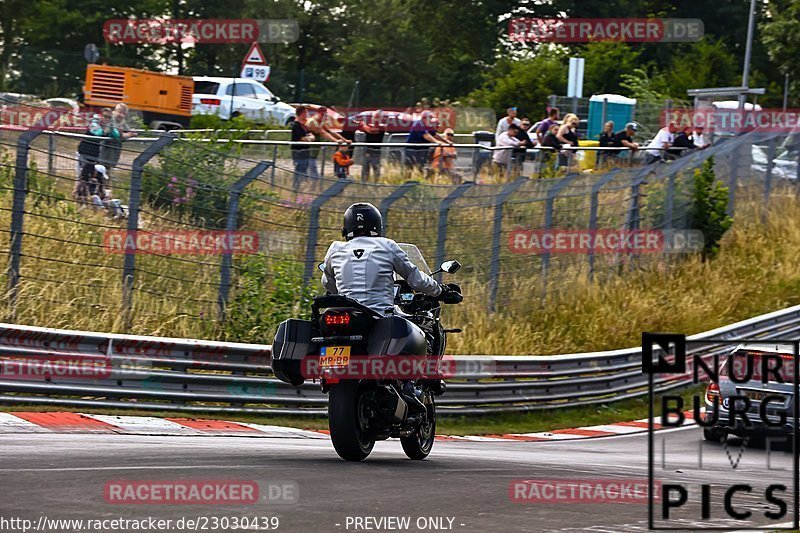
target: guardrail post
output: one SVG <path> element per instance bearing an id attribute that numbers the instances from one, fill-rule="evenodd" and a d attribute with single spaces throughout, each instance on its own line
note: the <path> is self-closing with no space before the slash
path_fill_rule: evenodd
<path id="1" fill-rule="evenodd" d="M 16 161 L 14 181 L 13 200 L 10 231 L 10 254 L 7 272 L 7 286 L 8 290 L 10 318 L 14 320 L 16 312 L 17 288 L 20 276 L 20 268 L 23 232 L 23 226 L 25 211 L 25 202 L 27 194 L 28 160 L 30 145 L 34 139 L 42 133 L 44 128 L 43 119 L 20 135 L 17 141 Z"/>
<path id="2" fill-rule="evenodd" d="M 740 158 L 740 151 L 742 148 L 742 143 L 747 141 L 739 140 L 739 145 L 734 148 L 731 157 L 731 173 L 728 185 L 729 189 L 728 196 L 727 215 L 733 217 L 735 213 L 735 204 L 736 190 L 738 186 L 738 169 Z"/>
<path id="3" fill-rule="evenodd" d="M 226 227 L 227 239 L 230 243 L 231 233 L 237 229 L 239 202 L 242 191 L 269 167 L 274 167 L 273 162 L 261 161 L 230 187 L 228 209 Z M 218 297 L 218 315 L 220 323 L 225 320 L 225 310 L 230 288 L 230 284 L 232 261 L 232 251 L 229 249 L 223 252 L 221 261 L 220 274 L 220 283 Z"/>
<path id="4" fill-rule="evenodd" d="M 321 207 L 330 199 L 336 196 L 347 186 L 353 181 L 349 179 L 336 181 L 312 202 L 310 210 L 309 221 L 309 229 L 303 278 L 303 286 L 307 287 L 312 276 L 316 261 L 317 238 L 319 229 L 319 218 Z"/>
<path id="5" fill-rule="evenodd" d="M 762 223 L 766 223 L 771 192 L 772 184 L 772 177 L 777 146 L 777 140 L 773 137 L 769 142 L 767 158 L 767 165 L 764 188 L 764 198 L 762 212 Z"/>
<path id="6" fill-rule="evenodd" d="M 324 178 L 325 174 L 325 164 L 327 159 L 326 154 L 327 150 L 327 146 L 322 146 L 321 149 L 321 161 L 319 171 L 319 175 L 320 179 Z"/>
<path id="7" fill-rule="evenodd" d="M 552 229 L 553 215 L 553 207 L 554 201 L 563 188 L 567 186 L 573 180 L 580 176 L 580 174 L 569 174 L 558 181 L 555 185 L 548 189 L 545 206 L 545 218 L 544 231 Z M 545 250 L 542 255 L 542 301 L 546 300 L 547 288 L 547 282 L 550 254 Z"/>
<path id="8" fill-rule="evenodd" d="M 271 171 L 270 182 L 271 186 L 275 186 L 275 173 L 277 162 L 278 149 L 278 145 L 274 145 L 273 156 Z"/>
<path id="9" fill-rule="evenodd" d="M 53 177 L 55 173 L 55 136 L 53 132 L 49 132 L 48 137 L 48 174 Z"/>
<path id="10" fill-rule="evenodd" d="M 437 269 L 444 260 L 445 254 L 445 248 L 447 233 L 447 218 L 449 209 L 452 204 L 466 193 L 476 183 L 472 181 L 465 181 L 454 190 L 440 203 L 437 233 L 437 243 L 436 262 L 433 268 Z M 441 282 L 441 273 L 435 276 L 436 280 Z"/>
<path id="11" fill-rule="evenodd" d="M 669 173 L 667 184 L 667 191 L 665 211 L 664 230 L 670 230 L 673 228 L 675 184 L 676 177 L 676 173 Z"/>
<path id="12" fill-rule="evenodd" d="M 391 205 L 401 198 L 413 188 L 420 184 L 418 183 L 420 182 L 411 180 L 404 183 L 396 188 L 385 198 L 380 203 L 379 207 L 383 220 L 384 230 L 384 234 L 387 234 L 389 209 L 390 209 Z"/>
<path id="13" fill-rule="evenodd" d="M 495 312 L 496 297 L 499 283 L 500 267 L 500 254 L 503 206 L 509 196 L 515 192 L 524 184 L 528 181 L 528 178 L 521 176 L 514 181 L 506 185 L 497 196 L 495 200 L 492 235 L 492 241 L 490 270 L 489 281 L 490 288 L 489 301 L 489 312 Z"/>
<path id="14" fill-rule="evenodd" d="M 127 233 L 135 235 L 139 225 L 138 217 L 141 199 L 141 182 L 144 165 L 165 147 L 169 145 L 177 138 L 175 134 L 170 132 L 160 137 L 135 158 L 132 165 L 128 210 Z M 124 260 L 122 281 L 123 295 L 122 308 L 124 328 L 129 328 L 131 324 L 132 297 L 135 269 L 136 250 L 131 250 L 126 247 Z"/>
<path id="15" fill-rule="evenodd" d="M 599 205 L 599 191 L 618 174 L 622 169 L 615 169 L 607 173 L 597 182 L 592 187 L 590 198 L 589 229 L 592 234 L 597 230 L 597 221 Z M 592 245 L 588 252 L 588 264 L 589 270 L 588 277 L 590 282 L 593 280 L 595 259 L 594 248 L 594 240 L 592 240 Z"/>

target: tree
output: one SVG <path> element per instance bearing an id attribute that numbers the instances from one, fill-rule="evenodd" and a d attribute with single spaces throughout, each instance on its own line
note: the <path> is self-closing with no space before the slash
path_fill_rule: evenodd
<path id="1" fill-rule="evenodd" d="M 621 88 L 622 75 L 632 72 L 636 66 L 639 58 L 640 51 L 625 43 L 607 41 L 603 42 L 595 42 L 587 44 L 579 54 L 585 59 L 584 87 L 584 94 L 595 94 L 618 93 Z"/>
<path id="2" fill-rule="evenodd" d="M 706 37 L 699 42 L 683 45 L 678 54 L 674 55 L 669 68 L 664 71 L 664 76 L 669 93 L 673 98 L 686 99 L 688 89 L 708 87 L 718 87 L 735 86 L 740 84 L 739 66 L 736 59 L 721 39 L 713 39 Z"/>
<path id="3" fill-rule="evenodd" d="M 796 73 L 800 72 L 800 0 L 773 0 L 769 6 L 771 20 L 762 24 L 759 29 L 762 33 L 762 40 L 771 60 L 776 64 L 781 75 L 788 73 L 794 77 L 792 82 L 793 88 L 798 86 Z"/>
<path id="4" fill-rule="evenodd" d="M 548 97 L 552 94 L 562 94 L 566 91 L 567 67 L 566 56 L 564 52 L 542 50 L 538 55 L 532 58 L 520 60 L 503 59 L 490 71 L 485 74 L 483 86 L 467 95 L 469 99 L 474 100 L 476 104 L 494 109 L 498 113 L 502 113 L 507 107 L 514 105 L 520 107 L 520 116 L 527 114 L 533 118 L 537 119 L 544 115 Z"/>

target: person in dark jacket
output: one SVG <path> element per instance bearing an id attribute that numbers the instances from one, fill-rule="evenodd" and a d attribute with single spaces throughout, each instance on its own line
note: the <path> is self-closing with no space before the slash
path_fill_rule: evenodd
<path id="1" fill-rule="evenodd" d="M 697 148 L 691 137 L 691 126 L 685 126 L 682 130 L 675 135 L 672 147 L 675 148 L 683 148 L 680 150 L 672 150 L 668 153 L 675 157 L 680 157 L 686 155 Z"/>
<path id="2" fill-rule="evenodd" d="M 607 121 L 604 126 L 599 138 L 599 148 L 613 147 L 615 135 L 614 130 L 614 121 Z M 613 153 L 613 151 L 605 151 L 601 150 L 597 152 L 597 166 L 600 167 L 606 162 Z"/>

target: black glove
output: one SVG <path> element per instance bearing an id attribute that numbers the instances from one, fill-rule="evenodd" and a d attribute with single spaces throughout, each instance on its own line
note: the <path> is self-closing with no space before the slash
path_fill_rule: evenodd
<path id="1" fill-rule="evenodd" d="M 457 304 L 463 302 L 463 297 L 460 291 L 460 286 L 453 284 L 440 284 L 441 294 L 437 297 L 440 301 L 446 304 Z"/>

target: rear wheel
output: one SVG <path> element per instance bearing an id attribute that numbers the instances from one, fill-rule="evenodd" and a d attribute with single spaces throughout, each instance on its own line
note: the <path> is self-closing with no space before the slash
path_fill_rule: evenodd
<path id="1" fill-rule="evenodd" d="M 368 434 L 366 430 L 368 419 L 368 407 L 364 392 L 365 388 L 356 380 L 345 380 L 331 387 L 328 409 L 329 430 L 333 445 L 338 455 L 343 459 L 349 461 L 360 461 L 366 458 L 371 452 L 375 442 Z"/>
<path id="2" fill-rule="evenodd" d="M 426 391 L 424 395 L 423 402 L 427 410 L 427 417 L 425 422 L 410 436 L 400 438 L 403 450 L 410 459 L 419 460 L 425 459 L 431 452 L 435 440 L 436 420 L 436 416 L 434 399 L 433 395 L 430 391 Z"/>

